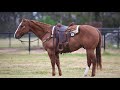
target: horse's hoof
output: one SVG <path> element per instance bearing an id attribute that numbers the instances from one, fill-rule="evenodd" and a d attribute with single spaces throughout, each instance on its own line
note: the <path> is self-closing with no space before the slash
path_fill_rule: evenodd
<path id="1" fill-rule="evenodd" d="M 52 76 L 55 76 L 55 73 L 53 73 Z"/>
<path id="2" fill-rule="evenodd" d="M 96 75 L 91 75 L 91 77 L 94 77 Z"/>
<path id="3" fill-rule="evenodd" d="M 62 76 L 61 72 L 59 75 L 60 76 Z"/>

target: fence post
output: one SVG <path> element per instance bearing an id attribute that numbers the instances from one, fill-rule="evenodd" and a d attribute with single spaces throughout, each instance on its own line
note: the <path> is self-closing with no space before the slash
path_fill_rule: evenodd
<path id="1" fill-rule="evenodd" d="M 105 43 L 105 32 L 104 35 L 104 52 L 106 48 Z"/>
<path id="2" fill-rule="evenodd" d="M 11 34 L 9 30 L 9 47 L 11 47 Z"/>
<path id="3" fill-rule="evenodd" d="M 28 51 L 29 49 L 29 53 L 30 55 L 31 45 L 31 41 L 30 43 L 31 39 L 31 33 L 28 33 L 29 37 L 29 46 Z"/>
<path id="4" fill-rule="evenodd" d="M 119 50 L 119 28 L 118 31 L 118 38 L 117 47 Z"/>

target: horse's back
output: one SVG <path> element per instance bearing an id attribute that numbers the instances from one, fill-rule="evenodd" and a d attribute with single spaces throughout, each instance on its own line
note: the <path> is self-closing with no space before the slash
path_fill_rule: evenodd
<path id="1" fill-rule="evenodd" d="M 88 25 L 80 25 L 80 33 L 81 31 L 80 37 L 84 45 L 84 47 L 88 48 L 91 47 L 95 48 L 97 45 L 99 41 L 99 33 L 98 29 L 92 26 Z"/>
<path id="2" fill-rule="evenodd" d="M 98 38 L 99 36 L 99 30 L 96 28 L 92 26 L 88 25 L 80 25 L 80 32 L 83 32 L 83 34 L 93 37 L 94 37 Z"/>
<path id="3" fill-rule="evenodd" d="M 97 29 L 98 30 L 96 27 L 95 27 L 88 25 L 80 25 L 80 30 L 87 30 L 89 32 L 93 32 L 98 33 Z"/>

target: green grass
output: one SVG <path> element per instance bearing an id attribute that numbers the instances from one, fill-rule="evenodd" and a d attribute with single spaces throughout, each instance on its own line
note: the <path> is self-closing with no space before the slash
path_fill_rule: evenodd
<path id="1" fill-rule="evenodd" d="M 0 57 L 0 78 L 82 78 L 86 65 L 86 54 L 74 54 L 72 53 L 61 55 L 60 56 L 61 67 L 63 75 L 62 76 L 58 76 L 58 72 L 56 67 L 56 76 L 54 77 L 51 76 L 51 64 L 48 56 L 47 53 L 41 54 L 6 54 L 2 54 L 1 52 Z M 120 54 L 108 54 L 104 53 L 102 54 L 103 64 L 103 71 L 97 70 L 95 78 L 120 78 Z M 91 69 L 90 69 L 88 77 L 90 77 L 91 71 Z"/>

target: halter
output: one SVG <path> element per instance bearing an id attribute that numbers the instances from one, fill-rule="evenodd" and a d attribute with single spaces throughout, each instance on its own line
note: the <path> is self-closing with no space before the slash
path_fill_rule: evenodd
<path id="1" fill-rule="evenodd" d="M 33 42 L 39 40 L 39 38 L 31 41 L 27 41 L 19 39 L 18 39 L 21 43 L 26 42 Z M 30 24 L 27 20 L 27 22 L 30 27 Z M 24 25 L 24 27 L 25 27 L 25 26 Z M 29 29 L 29 31 L 30 31 L 30 30 Z"/>

